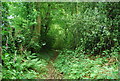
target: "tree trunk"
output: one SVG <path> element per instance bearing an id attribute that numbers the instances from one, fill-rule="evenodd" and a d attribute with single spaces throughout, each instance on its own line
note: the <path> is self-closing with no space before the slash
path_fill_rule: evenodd
<path id="1" fill-rule="evenodd" d="M 35 3 L 36 9 L 38 12 L 36 19 L 37 25 L 35 27 L 33 31 L 34 35 L 32 39 L 33 41 L 38 42 L 40 37 L 40 32 L 41 34 L 40 30 L 41 32 L 41 19 L 39 11 L 40 11 L 40 4 L 41 3 L 37 2 Z"/>

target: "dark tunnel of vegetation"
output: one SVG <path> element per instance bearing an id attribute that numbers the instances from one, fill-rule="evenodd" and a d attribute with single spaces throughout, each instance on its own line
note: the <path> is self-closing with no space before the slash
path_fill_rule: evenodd
<path id="1" fill-rule="evenodd" d="M 120 43 L 118 39 L 120 39 L 120 5 L 119 3 L 112 3 L 108 2 L 104 3 L 100 2 L 91 3 L 93 2 L 85 3 L 84 2 L 78 3 L 69 3 L 71 2 L 63 3 L 51 3 L 45 2 L 47 3 L 31 2 L 2 2 L 2 26 L 1 24 L 2 32 L 2 49 L 3 71 L 3 78 L 13 78 L 11 79 L 19 78 L 17 79 L 26 78 L 35 78 L 37 74 L 35 70 L 39 67 L 43 67 L 47 64 L 45 60 L 40 59 L 40 64 L 44 64 L 39 66 L 39 62 L 37 65 L 37 61 L 32 61 L 31 59 L 36 59 L 33 57 L 29 57 L 34 54 L 38 55 L 43 52 L 47 50 L 58 50 L 62 52 L 60 54 L 66 55 L 69 57 L 63 58 L 58 57 L 59 59 L 73 58 L 70 56 L 75 56 L 76 58 L 80 58 L 80 55 L 86 55 L 97 56 L 97 55 L 108 58 L 113 57 L 117 58 L 120 49 L 119 45 Z M 75 77 L 69 77 L 74 75 L 68 73 L 64 73 L 65 77 L 63 78 L 72 79 L 82 79 L 89 75 L 78 75 L 81 73 L 76 73 Z M 45 68 L 40 68 L 38 72 L 45 73 L 47 69 L 43 70 Z M 61 62 L 64 60 L 61 60 L 62 61 L 57 63 L 62 63 L 64 64 L 60 67 L 64 67 L 65 63 Z M 58 69 L 64 72 L 64 70 L 59 67 L 58 68 Z M 93 73 L 93 75 L 90 75 L 92 78 L 95 78 Z M 25 61 L 29 61 L 31 60 L 31 64 Z M 25 63 L 24 64 L 20 66 L 21 62 Z M 68 60 L 67 63 L 72 62 L 72 61 Z M 28 68 L 30 67 L 34 68 L 32 70 L 28 70 L 32 68 Z M 99 78 L 105 78 L 107 77 L 98 77 Z M 116 76 L 111 76 L 114 78 L 116 78 Z M 110 77 L 106 78 L 110 80 Z M 26 59 L 28 60 L 23 60 Z M 32 75 L 35 74 L 34 76 Z M 34 77 L 29 77 L 32 76 Z"/>

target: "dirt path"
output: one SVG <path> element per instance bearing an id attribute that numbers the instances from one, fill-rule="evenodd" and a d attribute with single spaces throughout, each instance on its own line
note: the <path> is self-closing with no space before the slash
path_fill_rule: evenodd
<path id="1" fill-rule="evenodd" d="M 54 52 L 54 56 L 52 57 L 51 58 L 48 63 L 47 67 L 46 67 L 48 70 L 48 74 L 46 78 L 47 79 L 62 79 L 62 74 L 61 74 L 57 71 L 53 65 L 55 60 L 57 57 L 59 53 Z"/>

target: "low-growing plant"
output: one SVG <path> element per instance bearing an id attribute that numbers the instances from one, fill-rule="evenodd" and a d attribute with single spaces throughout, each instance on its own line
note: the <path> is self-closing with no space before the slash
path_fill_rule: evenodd
<path id="1" fill-rule="evenodd" d="M 95 56 L 92 56 L 86 55 L 83 53 L 81 53 L 77 52 L 79 53 L 72 51 L 67 50 L 62 52 L 61 53 L 56 60 L 56 63 L 54 65 L 58 70 L 59 71 L 61 72 L 59 73 L 63 73 L 64 77 L 64 79 L 118 79 L 118 65 L 117 61 L 113 60 L 115 61 L 111 63 L 109 63 L 110 60 L 108 59 L 112 59 L 112 57 L 108 58 L 109 57 L 100 57 L 99 55 Z"/>
<path id="2" fill-rule="evenodd" d="M 46 74 L 47 69 L 45 68 L 47 64 L 45 60 L 37 58 L 37 56 L 35 56 L 35 54 L 30 55 L 30 52 L 24 52 L 27 54 L 25 54 L 21 56 L 22 55 L 17 55 L 6 53 L 2 55 L 2 58 L 4 63 L 2 67 L 3 76 L 3 80 L 4 78 L 7 79 L 31 79 L 40 78 L 44 78 L 43 75 Z"/>

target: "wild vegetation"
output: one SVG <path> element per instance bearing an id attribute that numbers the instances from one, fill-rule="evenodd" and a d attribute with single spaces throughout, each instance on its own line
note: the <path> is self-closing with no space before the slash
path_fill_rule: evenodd
<path id="1" fill-rule="evenodd" d="M 119 73 L 118 68 L 119 63 L 118 58 L 120 50 L 120 45 L 119 47 L 120 41 L 117 39 L 120 39 L 119 33 L 120 29 L 120 4 L 116 2 L 117 3 L 112 3 L 108 2 L 104 3 L 100 2 L 94 2 L 96 3 L 88 2 L 86 3 L 82 2 L 78 3 L 78 2 L 73 3 L 69 2 L 65 3 L 46 2 L 42 3 L 38 2 L 2 2 L 2 24 L 1 26 L 2 30 L 1 35 L 2 33 L 2 75 L 0 78 L 7 79 L 119 79 L 118 74 Z"/>

